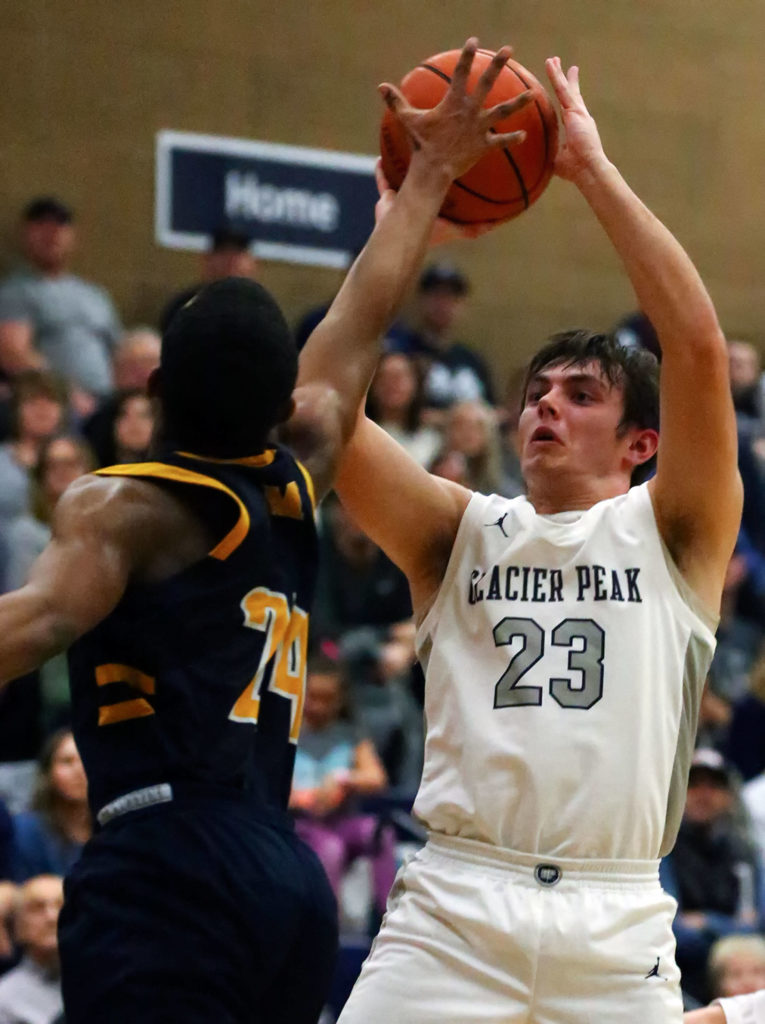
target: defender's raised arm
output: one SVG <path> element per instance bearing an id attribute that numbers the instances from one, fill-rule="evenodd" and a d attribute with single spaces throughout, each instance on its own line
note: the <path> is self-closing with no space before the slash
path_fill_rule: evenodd
<path id="1" fill-rule="evenodd" d="M 487 150 L 520 142 L 524 133 L 496 134 L 492 126 L 529 102 L 526 92 L 515 100 L 485 109 L 482 104 L 511 53 L 509 46 L 500 49 L 470 94 L 465 87 L 478 42 L 471 38 L 466 44 L 445 97 L 433 110 L 414 110 L 395 87 L 385 84 L 380 87 L 384 100 L 406 128 L 411 140 L 413 153 L 407 176 L 395 199 L 382 198 L 391 207 L 378 222 L 366 246 L 354 264 L 324 320 L 313 333 L 301 355 L 295 415 L 288 425 L 290 442 L 300 450 L 303 434 L 310 436 L 318 404 L 329 416 L 334 413 L 341 442 L 349 437 L 380 352 L 380 339 L 396 312 L 423 259 L 437 215 L 451 182 L 476 162 Z M 333 458 L 305 456 L 321 494 L 328 488 L 334 467 Z"/>

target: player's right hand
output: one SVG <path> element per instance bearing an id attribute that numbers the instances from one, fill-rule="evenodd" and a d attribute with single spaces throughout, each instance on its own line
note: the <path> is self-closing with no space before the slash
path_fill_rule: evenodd
<path id="1" fill-rule="evenodd" d="M 527 105 L 532 95 L 527 91 L 510 100 L 488 108 L 483 105 L 493 85 L 512 53 L 512 48 L 506 45 L 499 50 L 481 75 L 472 92 L 467 93 L 467 83 L 479 42 L 472 36 L 464 45 L 448 89 L 439 103 L 432 109 L 415 109 L 395 86 L 389 83 L 380 84 L 379 90 L 386 104 L 409 135 L 414 159 L 428 160 L 445 170 L 451 181 L 468 171 L 489 149 L 517 146 L 525 137 L 525 131 L 505 133 L 494 132 L 492 127 Z"/>

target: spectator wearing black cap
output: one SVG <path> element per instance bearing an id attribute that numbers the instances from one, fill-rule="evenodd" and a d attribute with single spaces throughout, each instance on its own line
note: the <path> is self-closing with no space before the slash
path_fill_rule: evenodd
<path id="1" fill-rule="evenodd" d="M 484 400 L 494 404 L 494 392 L 488 367 L 482 358 L 466 345 L 455 340 L 455 334 L 469 291 L 469 281 L 456 265 L 446 262 L 437 262 L 429 265 L 420 278 L 417 293 L 416 329 L 409 331 L 395 332 L 391 347 L 415 356 L 424 364 L 426 404 L 432 408 L 445 409 L 457 401 Z"/>
<path id="2" fill-rule="evenodd" d="M 703 748 L 694 753 L 690 769 L 685 811 L 675 847 L 661 863 L 662 886 L 677 900 L 678 910 L 674 925 L 677 942 L 677 959 L 683 978 L 683 988 L 692 998 L 704 1003 L 711 997 L 707 987 L 707 959 L 710 948 L 717 939 L 725 935 L 755 932 L 763 917 L 760 869 L 749 833 L 735 820 L 738 804 L 733 770 L 716 750 Z"/>
<path id="3" fill-rule="evenodd" d="M 0 370 L 9 378 L 25 370 L 48 367 L 68 379 L 74 388 L 73 403 L 82 414 L 91 411 L 95 404 L 92 397 L 107 394 L 112 388 L 111 351 L 121 332 L 119 320 L 111 299 L 105 290 L 70 273 L 69 267 L 77 242 L 72 210 L 56 197 L 47 196 L 34 199 L 24 209 L 21 220 L 20 247 L 26 266 L 8 277 L 0 285 Z"/>
<path id="4" fill-rule="evenodd" d="M 252 251 L 252 238 L 246 234 L 223 226 L 211 234 L 209 244 L 202 258 L 200 281 L 174 295 L 167 303 L 163 309 L 159 319 L 160 332 L 164 333 L 174 314 L 196 295 L 205 284 L 228 277 L 241 277 L 256 280 L 258 276 L 259 264 Z"/>

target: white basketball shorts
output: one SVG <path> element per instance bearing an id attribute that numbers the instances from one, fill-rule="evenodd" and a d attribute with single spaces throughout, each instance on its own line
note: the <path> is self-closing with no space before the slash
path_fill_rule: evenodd
<path id="1" fill-rule="evenodd" d="M 399 871 L 379 933 L 338 1024 L 560 1024 L 682 1024 L 682 1005 L 672 926 L 676 902 L 660 888 L 657 861 L 578 861 L 521 854 L 472 841 L 432 835 L 424 848 Z"/>

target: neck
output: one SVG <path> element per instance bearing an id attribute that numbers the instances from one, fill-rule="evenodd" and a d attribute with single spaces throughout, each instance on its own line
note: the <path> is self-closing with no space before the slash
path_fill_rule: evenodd
<path id="1" fill-rule="evenodd" d="M 562 474 L 558 476 L 546 476 L 541 480 L 526 479 L 528 499 L 538 514 L 554 514 L 560 512 L 586 510 L 601 501 L 627 493 L 630 482 L 622 477 L 609 477 L 593 479 L 571 479 Z"/>

